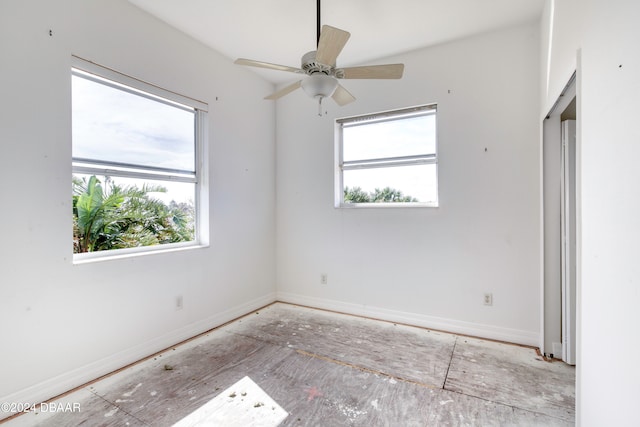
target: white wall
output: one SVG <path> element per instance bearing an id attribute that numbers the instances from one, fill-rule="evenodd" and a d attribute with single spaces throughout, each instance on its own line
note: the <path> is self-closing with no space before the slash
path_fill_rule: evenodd
<path id="1" fill-rule="evenodd" d="M 277 102 L 277 185 L 278 299 L 538 346 L 540 335 L 540 230 L 539 66 L 539 25 L 534 23 L 381 60 L 406 64 L 404 79 L 387 81 L 343 81 L 358 101 L 340 109 L 330 100 L 326 102 L 327 115 L 321 118 L 316 115 L 316 105 L 300 90 Z M 334 118 L 434 102 L 438 103 L 440 208 L 334 209 Z M 493 292 L 494 306 L 483 306 L 483 292 Z M 328 273 L 328 285 L 320 285 L 320 273 Z"/>
<path id="2" fill-rule="evenodd" d="M 37 401 L 61 392 L 275 300 L 275 107 L 255 94 L 271 92 L 272 86 L 227 59 L 144 13 L 123 0 L 58 0 L 1 0 L 0 5 L 0 173 L 2 244 L 0 250 L 0 367 L 0 401 Z M 80 265 L 72 265 L 71 176 L 70 57 L 74 54 L 209 104 L 210 214 L 211 244 L 210 248 Z M 174 310 L 175 296 L 184 295 L 184 310 Z"/>
<path id="3" fill-rule="evenodd" d="M 542 86 L 541 97 L 542 106 L 541 113 L 542 119 L 546 116 L 576 69 L 576 52 L 579 42 L 582 29 L 582 17 L 583 10 L 581 0 L 546 0 L 541 22 L 541 82 Z"/>
<path id="4" fill-rule="evenodd" d="M 638 243 L 640 239 L 638 184 L 640 176 L 637 160 L 640 156 L 640 131 L 635 123 L 640 112 L 637 101 L 640 96 L 639 70 L 640 60 L 637 45 L 640 34 L 637 24 L 640 14 L 640 3 L 622 0 L 590 0 L 583 2 L 555 1 L 565 9 L 576 13 L 557 16 L 553 26 L 556 30 L 552 48 L 558 60 L 551 62 L 548 75 L 551 87 L 558 91 L 567 72 L 567 64 L 578 64 L 578 139 L 579 229 L 578 302 L 577 421 L 582 426 L 631 425 L 637 417 L 636 405 L 640 397 L 640 368 L 637 363 L 640 292 L 640 272 Z M 558 94 L 549 92 L 546 104 L 550 105 Z M 578 48 L 581 60 L 576 60 Z"/>

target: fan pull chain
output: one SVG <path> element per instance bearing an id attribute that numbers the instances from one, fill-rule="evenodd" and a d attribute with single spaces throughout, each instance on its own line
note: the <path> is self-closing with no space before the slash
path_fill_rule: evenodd
<path id="1" fill-rule="evenodd" d="M 317 97 L 319 98 L 318 107 L 318 116 L 322 117 L 322 101 L 323 97 Z"/>

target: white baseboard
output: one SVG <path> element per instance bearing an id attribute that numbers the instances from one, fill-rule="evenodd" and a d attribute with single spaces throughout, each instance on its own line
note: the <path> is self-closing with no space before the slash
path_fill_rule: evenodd
<path id="1" fill-rule="evenodd" d="M 276 301 L 275 292 L 261 297 L 203 319 L 149 341 L 73 370 L 44 381 L 6 396 L 0 397 L 0 402 L 43 402 L 59 395 L 149 356 L 174 345 L 242 316 Z M 0 420 L 14 414 L 0 412 Z"/>
<path id="2" fill-rule="evenodd" d="M 367 317 L 431 329 L 465 335 L 536 347 L 538 347 L 540 337 L 537 333 L 521 330 L 443 318 L 408 312 L 399 311 L 327 299 L 306 296 L 284 292 L 277 292 L 277 301 L 301 305 Z"/>

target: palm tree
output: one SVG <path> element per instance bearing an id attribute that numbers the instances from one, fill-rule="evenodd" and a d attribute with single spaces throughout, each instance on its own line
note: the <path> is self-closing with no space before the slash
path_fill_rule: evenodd
<path id="1" fill-rule="evenodd" d="M 136 186 L 119 186 L 105 176 L 105 189 L 95 175 L 88 179 L 73 177 L 74 253 L 143 246 L 193 240 L 195 231 L 193 207 L 183 206 L 175 203 L 171 206 L 167 206 L 161 201 L 151 197 L 149 193 L 158 192 L 166 192 L 166 188 L 159 186 L 143 185 L 141 189 Z"/>

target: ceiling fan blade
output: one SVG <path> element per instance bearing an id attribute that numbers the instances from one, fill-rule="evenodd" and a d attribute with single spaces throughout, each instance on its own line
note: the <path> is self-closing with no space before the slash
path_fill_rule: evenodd
<path id="1" fill-rule="evenodd" d="M 341 52 L 350 36 L 349 32 L 333 27 L 324 24 L 321 31 L 316 54 L 316 61 L 326 65 L 331 65 L 335 66 L 337 57 Z"/>
<path id="2" fill-rule="evenodd" d="M 378 65 L 355 67 L 350 67 L 337 70 L 337 77 L 341 71 L 344 79 L 399 79 L 403 76 L 404 64 L 387 64 L 385 65 Z"/>
<path id="3" fill-rule="evenodd" d="M 301 87 L 301 84 L 302 80 L 300 80 L 279 90 L 272 94 L 264 98 L 264 99 L 271 100 L 276 100 L 280 98 Z"/>
<path id="4" fill-rule="evenodd" d="M 352 102 L 355 101 L 355 97 L 342 86 L 338 85 L 332 97 L 339 106 L 343 106 Z"/>
<path id="5" fill-rule="evenodd" d="M 304 73 L 304 71 L 298 68 L 270 63 L 252 60 L 240 58 L 233 62 L 239 65 L 257 67 L 275 70 L 299 73 Z"/>

